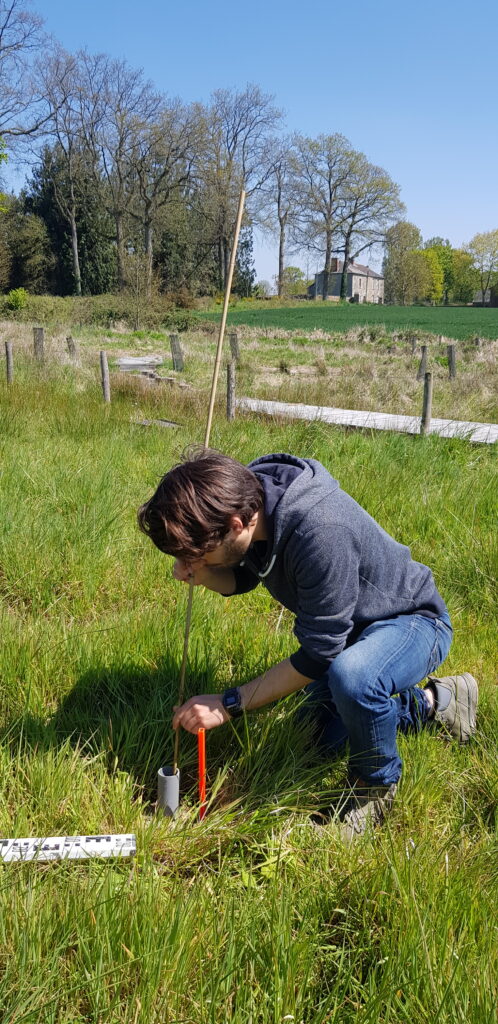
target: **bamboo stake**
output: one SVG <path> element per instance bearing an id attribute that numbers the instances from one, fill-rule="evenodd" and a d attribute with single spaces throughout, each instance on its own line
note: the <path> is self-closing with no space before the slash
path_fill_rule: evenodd
<path id="1" fill-rule="evenodd" d="M 209 444 L 218 379 L 231 289 L 245 200 L 245 191 L 242 189 L 240 196 L 235 230 L 224 300 L 222 316 L 218 338 L 216 356 L 211 387 L 210 400 L 203 447 L 207 448 Z M 189 638 L 191 621 L 194 584 L 192 579 L 189 584 L 182 664 L 180 674 L 178 700 L 179 706 L 183 703 Z M 173 767 L 176 773 L 179 755 L 180 731 L 178 727 L 175 732 Z"/>
<path id="2" fill-rule="evenodd" d="M 230 261 L 228 278 L 226 288 L 224 300 L 222 318 L 220 326 L 217 349 L 211 392 L 207 423 L 204 443 L 204 447 L 208 447 L 209 443 L 218 377 L 221 360 L 223 342 L 224 338 L 230 295 L 234 270 L 239 236 L 245 201 L 245 191 L 241 191 L 240 197 L 235 232 Z"/>

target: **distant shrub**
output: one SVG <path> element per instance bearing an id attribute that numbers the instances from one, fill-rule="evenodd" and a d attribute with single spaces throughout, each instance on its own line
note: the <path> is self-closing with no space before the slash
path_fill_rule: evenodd
<path id="1" fill-rule="evenodd" d="M 192 294 L 186 286 L 182 286 L 175 290 L 167 292 L 166 297 L 174 307 L 182 309 L 191 309 L 195 307 L 196 302 Z"/>
<path id="2" fill-rule="evenodd" d="M 0 313 L 6 317 L 22 315 L 23 321 L 36 322 L 41 325 L 90 326 L 112 329 L 118 325 L 122 328 L 132 330 L 136 327 L 137 315 L 136 302 L 131 294 L 106 294 L 94 296 L 73 296 L 31 295 L 21 288 L 11 292 L 0 301 Z M 153 330 L 168 329 L 180 331 L 191 329 L 196 323 L 195 316 L 187 309 L 178 309 L 174 308 L 169 297 L 162 295 L 155 295 L 139 313 L 139 329 L 147 333 Z"/>
<path id="3" fill-rule="evenodd" d="M 12 311 L 17 312 L 23 309 L 27 306 L 29 298 L 29 293 L 24 288 L 20 287 L 19 288 L 13 289 L 8 292 L 5 299 L 5 304 L 7 309 Z"/>
<path id="4" fill-rule="evenodd" d="M 173 310 L 169 312 L 163 317 L 162 322 L 163 326 L 168 329 L 175 329 L 179 331 L 185 331 L 193 328 L 196 324 L 196 318 L 188 310 L 183 309 L 179 310 Z"/>

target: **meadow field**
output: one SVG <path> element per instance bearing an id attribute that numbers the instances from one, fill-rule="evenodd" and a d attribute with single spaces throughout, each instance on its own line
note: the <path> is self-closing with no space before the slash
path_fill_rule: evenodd
<path id="1" fill-rule="evenodd" d="M 467 340 L 477 335 L 490 339 L 498 339 L 498 308 L 459 307 L 455 306 L 399 306 L 303 301 L 285 306 L 271 300 L 266 303 L 241 302 L 232 308 L 229 315 L 229 322 L 234 326 L 246 325 L 259 328 L 280 328 L 285 330 L 302 331 L 322 330 L 328 332 L 344 332 L 356 326 L 383 326 L 387 332 L 412 330 L 444 335 L 449 338 Z M 202 315 L 208 319 L 216 319 L 218 314 L 210 312 Z"/>
<path id="2" fill-rule="evenodd" d="M 471 421 L 498 422 L 498 340 L 486 340 L 478 347 L 471 341 L 456 342 L 457 378 L 449 380 L 447 342 L 424 332 L 387 332 L 383 326 L 350 327 L 347 332 L 329 333 L 319 329 L 302 333 L 276 327 L 262 328 L 241 325 L 237 330 L 240 358 L 237 368 L 237 395 L 256 398 L 419 416 L 422 407 L 423 381 L 417 379 L 422 343 L 427 346 L 427 367 L 433 373 L 433 416 Z M 55 325 L 45 330 L 47 358 L 69 365 L 65 336 L 71 331 L 78 348 L 78 365 L 82 381 L 94 375 L 99 363 L 99 349 L 106 349 L 116 388 L 130 388 L 130 378 L 116 377 L 117 361 L 123 355 L 158 357 L 158 374 L 184 382 L 200 402 L 207 402 L 216 345 L 217 324 L 206 322 L 179 335 L 186 368 L 179 374 L 173 373 L 169 334 L 163 330 L 128 331 L 122 324 L 113 329 L 81 326 L 65 328 Z M 0 342 L 12 340 L 15 360 L 33 352 L 32 328 L 29 324 L 0 322 Z M 171 389 L 166 387 L 166 403 Z M 231 349 L 226 342 L 227 359 Z"/>
<path id="3" fill-rule="evenodd" d="M 15 383 L 0 382 L 0 763 L 0 829 L 3 837 L 135 831 L 139 853 L 133 861 L 6 865 L 0 868 L 0 1018 L 6 1024 L 220 1024 L 494 1024 L 496 1019 L 498 911 L 498 703 L 496 695 L 496 450 L 456 440 L 375 433 L 243 416 L 227 424 L 220 393 L 211 444 L 243 461 L 274 450 L 320 459 L 358 501 L 418 559 L 430 565 L 453 618 L 456 636 L 444 671 L 470 670 L 481 683 L 478 735 L 463 749 L 430 730 L 400 739 L 405 772 L 393 813 L 379 832 L 346 849 L 332 825 L 318 833 L 309 824 L 310 811 L 337 800 L 345 778 L 346 757 L 323 763 L 296 717 L 299 694 L 207 735 L 210 806 L 202 824 L 197 819 L 194 738 L 181 737 L 182 805 L 174 824 L 155 815 L 156 772 L 172 756 L 171 710 L 176 698 L 188 591 L 171 578 L 171 564 L 136 528 L 136 510 L 187 444 L 202 442 L 215 338 L 208 334 L 185 335 L 187 389 L 152 385 L 111 372 L 112 404 L 103 406 L 98 376 L 98 348 L 122 352 L 168 352 L 166 336 L 77 333 L 80 361 L 73 366 L 64 353 L 64 334 L 48 336 L 46 366 L 34 366 L 28 333 L 15 334 Z M 227 599 L 196 589 L 187 678 L 188 693 L 214 692 L 254 677 L 296 648 L 291 619 L 260 586 L 249 595 Z M 403 342 L 346 339 L 342 350 L 320 336 L 301 345 L 287 337 L 253 334 L 243 355 L 247 387 L 259 388 L 273 366 L 282 387 L 292 388 L 294 365 L 312 365 L 311 393 L 334 382 L 335 397 L 377 401 L 380 397 L 347 348 L 366 347 L 369 363 L 381 360 L 374 380 L 412 379 L 415 362 Z M 441 379 L 441 405 L 490 415 L 495 367 L 493 346 L 461 352 L 460 400 Z M 140 423 L 161 417 L 177 422 L 175 430 Z"/>

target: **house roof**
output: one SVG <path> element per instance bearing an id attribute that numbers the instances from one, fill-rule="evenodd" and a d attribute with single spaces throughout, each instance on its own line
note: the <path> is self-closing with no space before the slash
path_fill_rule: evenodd
<path id="1" fill-rule="evenodd" d="M 376 272 L 367 266 L 359 264 L 353 262 L 349 262 L 348 267 L 348 273 L 353 273 L 358 276 L 367 276 L 372 278 L 383 279 L 383 275 Z M 343 260 L 337 260 L 337 273 L 342 273 L 343 265 Z"/>
<path id="2" fill-rule="evenodd" d="M 367 266 L 362 265 L 352 262 L 348 262 L 348 274 L 352 273 L 357 276 L 363 276 L 375 279 L 384 280 L 383 276 Z M 342 274 L 343 262 L 342 260 L 337 260 L 337 271 L 331 271 L 330 276 L 337 274 Z M 322 270 L 316 277 L 320 277 L 324 274 Z"/>

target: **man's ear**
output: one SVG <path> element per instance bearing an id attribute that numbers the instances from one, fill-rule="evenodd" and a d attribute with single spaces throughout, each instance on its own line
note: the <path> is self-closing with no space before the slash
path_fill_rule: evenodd
<path id="1" fill-rule="evenodd" d="M 245 527 L 241 518 L 237 515 L 232 515 L 229 520 L 230 524 L 230 529 L 237 535 L 239 535 Z"/>

